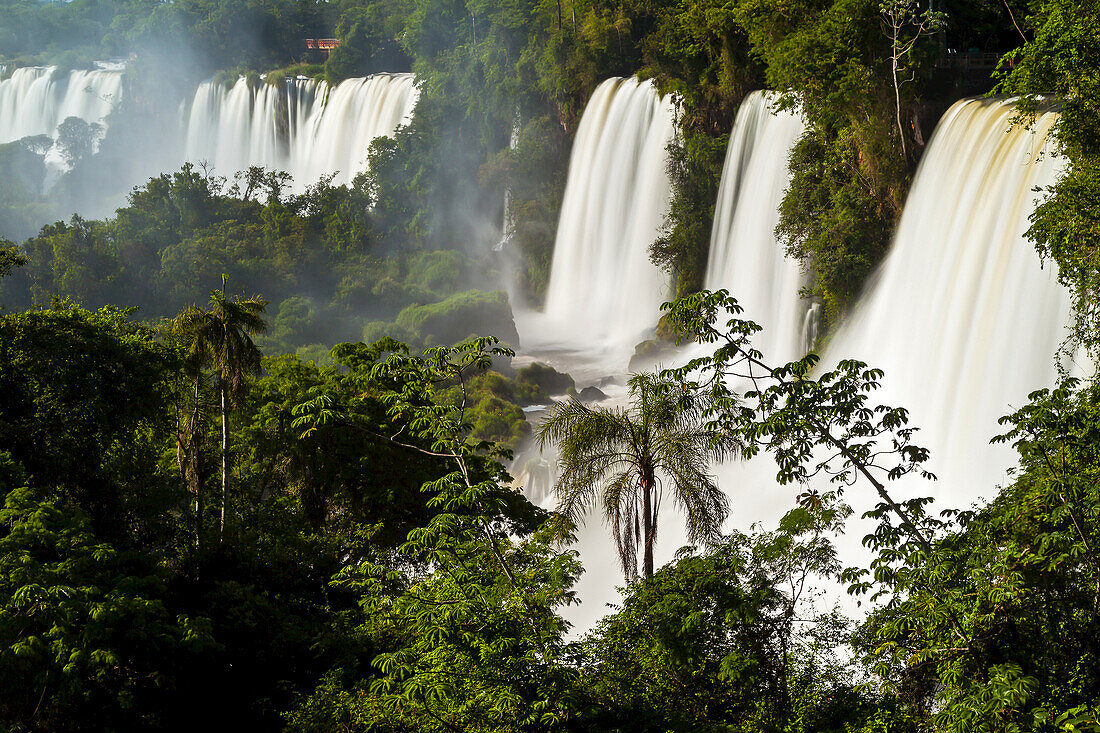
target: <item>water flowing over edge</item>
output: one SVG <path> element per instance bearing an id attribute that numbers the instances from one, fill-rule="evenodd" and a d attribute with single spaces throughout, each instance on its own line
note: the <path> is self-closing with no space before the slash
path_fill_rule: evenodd
<path id="1" fill-rule="evenodd" d="M 780 95 L 774 92 L 757 91 L 749 94 L 739 108 L 728 145 L 716 204 L 705 283 L 707 290 L 727 289 L 745 309 L 745 316 L 764 327 L 758 347 L 769 359 L 787 361 L 800 357 L 810 344 L 804 343 L 803 324 L 807 305 L 799 293 L 803 278 L 799 264 L 786 256 L 784 247 L 775 237 L 780 205 L 790 183 L 789 158 L 795 145 L 805 132 L 805 120 L 795 111 L 774 109 Z"/>
<path id="2" fill-rule="evenodd" d="M 367 168 L 367 151 L 373 138 L 390 135 L 410 121 L 419 95 L 413 74 L 378 74 L 367 77 L 348 79 L 335 86 L 300 77 L 274 83 L 251 84 L 243 77 L 228 87 L 211 81 L 201 83 L 190 100 L 181 105 L 179 129 L 165 135 L 161 161 L 204 163 L 215 173 L 228 177 L 251 166 L 264 166 L 288 172 L 293 178 L 292 190 L 301 191 L 324 176 L 333 175 L 333 184 L 346 184 Z M 122 93 L 121 69 L 78 70 L 59 75 L 54 67 L 23 67 L 0 83 L 0 144 L 38 135 L 57 136 L 58 125 L 70 116 L 105 126 Z M 45 159 L 54 170 L 64 168 L 62 156 L 54 148 Z M 149 169 L 148 177 L 164 171 Z"/>
<path id="3" fill-rule="evenodd" d="M 624 372 L 635 344 L 651 337 L 659 316 L 659 307 L 669 294 L 669 277 L 649 261 L 649 248 L 658 236 L 668 211 L 671 186 L 667 174 L 667 147 L 674 135 L 674 101 L 659 97 L 651 82 L 614 78 L 601 83 L 586 106 L 574 142 L 563 203 L 558 226 L 545 307 L 541 313 L 516 313 L 524 351 L 583 373 L 610 375 Z"/>
<path id="4" fill-rule="evenodd" d="M 1052 136 L 1057 114 L 1044 113 L 1029 127 L 1011 124 L 1016 112 L 1009 101 L 963 100 L 945 113 L 922 160 L 889 254 L 848 321 L 835 333 L 823 357 L 823 365 L 854 357 L 885 370 L 884 387 L 873 396 L 874 402 L 908 407 L 912 424 L 922 427 L 915 441 L 932 449 L 931 469 L 940 477 L 936 483 L 911 479 L 893 487 L 898 496 L 935 495 L 941 508 L 964 507 L 993 496 L 1016 460 L 1012 448 L 987 444 L 998 431 L 997 418 L 1026 402 L 1028 392 L 1055 382 L 1059 366 L 1057 355 L 1070 319 L 1069 298 L 1050 266 L 1044 268 L 1025 234 L 1038 194 L 1035 189 L 1053 184 L 1064 169 Z M 738 297 L 738 281 L 758 259 L 782 256 L 770 230 L 762 223 L 778 205 L 776 194 L 758 195 L 755 189 L 783 191 L 787 174 L 769 181 L 770 172 L 785 169 L 787 144 L 759 145 L 767 136 L 760 127 L 781 126 L 756 100 L 746 100 L 731 140 L 716 219 L 707 287 L 727 287 Z M 730 463 L 715 468 L 732 502 L 731 526 L 746 530 L 756 522 L 771 527 L 793 504 L 795 489 L 776 485 L 772 458 L 763 455 L 747 463 Z M 586 604 L 568 615 L 581 629 L 590 627 L 619 596 L 613 587 L 621 581 L 605 527 L 592 516 L 580 533 L 578 546 L 589 573 L 577 587 Z M 791 279 L 776 278 L 763 293 L 761 313 L 746 313 L 752 319 L 775 323 L 791 301 Z M 867 557 L 861 541 L 870 525 L 855 518 L 838 542 L 843 563 L 862 563 Z M 685 541 L 680 517 L 662 516 L 658 560 L 665 563 Z M 858 515 L 878 502 L 865 486 L 856 486 L 846 496 Z M 749 174 L 757 148 L 770 150 L 771 164 Z M 758 222 L 734 235 L 744 205 Z M 852 603 L 839 589 L 828 595 L 847 607 Z M 1061 364 L 1072 371 L 1090 371 L 1088 364 Z M 788 262 L 776 269 L 790 273 Z"/>
<path id="5" fill-rule="evenodd" d="M 1025 236 L 1041 187 L 1051 186 L 1064 171 L 1053 132 L 1058 116 L 1052 112 L 1039 115 L 1030 126 L 1012 123 L 1016 111 L 1010 100 L 964 100 L 953 105 L 943 117 L 925 153 L 899 223 L 892 250 L 853 313 L 831 341 L 822 361 L 827 364 L 854 357 L 886 371 L 881 400 L 909 408 L 912 423 L 922 428 L 917 440 L 932 448 L 932 469 L 941 480 L 921 489 L 952 506 L 966 506 L 982 497 L 991 498 L 1015 461 L 1015 453 L 1008 446 L 990 446 L 987 441 L 999 432 L 998 418 L 1024 404 L 1030 391 L 1053 384 L 1059 371 L 1056 353 L 1066 337 L 1071 315 L 1069 294 L 1058 284 L 1056 265 L 1043 267 L 1032 243 Z"/>
<path id="6" fill-rule="evenodd" d="M 398 128 L 410 121 L 419 95 L 413 74 L 378 74 L 367 77 L 348 79 L 334 87 L 303 77 L 288 79 L 284 83 L 251 85 L 244 77 L 229 87 L 206 81 L 197 89 L 184 124 L 185 160 L 206 163 L 223 176 L 253 166 L 263 166 L 288 172 L 292 176 L 295 190 L 302 190 L 324 176 L 333 175 L 333 184 L 345 184 L 367 169 L 367 149 L 374 138 L 393 135 Z"/>
<path id="7" fill-rule="evenodd" d="M 23 67 L 14 70 L 9 78 L 0 81 L 0 145 L 33 136 L 46 135 L 56 140 L 59 125 L 71 116 L 90 123 L 105 124 L 106 119 L 120 98 L 122 86 L 122 73 L 116 69 L 76 70 L 58 74 L 56 67 Z M 46 153 L 46 163 L 55 170 L 65 168 L 61 153 L 54 148 Z"/>

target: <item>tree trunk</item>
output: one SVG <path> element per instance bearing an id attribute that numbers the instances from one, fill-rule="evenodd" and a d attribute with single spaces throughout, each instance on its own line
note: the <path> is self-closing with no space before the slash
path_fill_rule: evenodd
<path id="1" fill-rule="evenodd" d="M 902 115 L 900 95 L 900 83 L 898 77 L 898 71 L 899 61 L 897 47 L 897 36 L 896 32 L 893 40 L 894 46 L 892 54 L 892 77 L 895 94 L 896 123 L 899 134 L 899 139 L 902 150 L 903 160 L 908 161 L 907 147 L 905 140 L 905 133 L 902 121 Z"/>
<path id="2" fill-rule="evenodd" d="M 221 451 L 222 455 L 222 496 L 219 526 L 219 541 L 224 542 L 229 489 L 228 442 L 227 413 L 227 389 L 223 381 L 220 386 L 222 441 Z"/>
<path id="3" fill-rule="evenodd" d="M 177 428 L 177 463 L 181 478 L 187 490 L 193 494 L 192 508 L 193 534 L 193 548 L 197 553 L 201 548 L 202 503 L 201 491 L 202 483 L 199 461 L 200 445 L 197 437 L 201 376 L 196 376 L 194 381 L 193 400 L 189 417 L 179 417 Z"/>
<path id="4" fill-rule="evenodd" d="M 644 578 L 652 577 L 654 570 L 653 551 L 655 535 L 655 518 L 653 509 L 652 494 L 654 483 L 654 475 L 652 467 L 644 466 L 642 473 L 643 510 Z"/>
<path id="5" fill-rule="evenodd" d="M 202 482 L 198 463 L 201 459 L 199 455 L 199 448 L 197 444 L 196 437 L 199 408 L 200 390 L 200 376 L 196 376 L 194 387 L 194 408 L 190 424 L 188 428 L 189 452 L 188 461 L 191 474 L 191 482 L 194 493 L 194 546 L 197 553 L 201 550 L 202 511 Z"/>

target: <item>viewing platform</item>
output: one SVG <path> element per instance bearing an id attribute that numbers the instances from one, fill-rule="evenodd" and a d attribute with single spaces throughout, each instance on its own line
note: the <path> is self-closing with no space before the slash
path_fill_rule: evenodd
<path id="1" fill-rule="evenodd" d="M 328 54 L 340 45 L 340 39 L 334 38 L 305 38 L 304 42 L 307 49 L 319 51 Z"/>

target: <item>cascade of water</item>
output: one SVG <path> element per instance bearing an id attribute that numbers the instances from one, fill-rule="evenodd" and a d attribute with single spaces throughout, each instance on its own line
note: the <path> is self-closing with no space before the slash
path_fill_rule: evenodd
<path id="1" fill-rule="evenodd" d="M 334 184 L 348 183 L 366 169 L 368 144 L 376 137 L 392 135 L 398 127 L 410 120 L 418 95 L 412 74 L 379 74 L 368 77 L 349 79 L 334 87 L 301 77 L 279 85 L 261 84 L 254 88 L 244 77 L 228 88 L 207 81 L 196 92 L 186 123 L 186 158 L 194 162 L 205 161 L 224 176 L 254 165 L 266 166 L 291 173 L 297 191 L 317 181 L 323 175 L 335 173 Z"/>
<path id="2" fill-rule="evenodd" d="M 780 203 L 789 182 L 788 163 L 791 150 L 806 128 L 799 113 L 774 110 L 775 93 L 755 92 L 747 96 L 739 110 L 731 133 L 717 200 L 705 284 L 708 289 L 727 288 L 746 309 L 746 316 L 767 326 L 761 334 L 769 339 L 763 351 L 780 359 L 794 359 L 802 353 L 804 322 L 813 323 L 798 295 L 801 279 L 798 264 L 784 256 L 784 248 L 775 238 Z M 615 548 L 603 524 L 593 512 L 579 531 L 577 546 L 589 569 L 576 586 L 585 604 L 568 612 L 567 617 L 582 629 L 589 628 L 604 611 L 605 604 L 619 600 L 614 586 L 622 580 L 618 565 L 606 559 L 615 557 Z M 672 510 L 661 513 L 659 535 L 664 538 L 655 550 L 659 562 L 668 561 L 684 540 L 683 520 Z M 541 454 L 516 469 L 528 479 L 526 494 L 536 501 L 549 502 L 544 486 L 554 473 Z M 589 110 L 599 101 L 594 97 Z M 582 143 L 578 132 L 577 150 Z M 581 160 L 592 161 L 591 154 Z"/>
<path id="3" fill-rule="evenodd" d="M 15 70 L 10 77 L 0 82 L 0 145 L 30 136 L 45 135 L 56 138 L 58 125 L 70 117 L 76 117 L 88 122 L 102 124 L 120 98 L 122 77 L 117 69 L 76 70 L 58 75 L 54 67 L 23 67 Z M 61 157 L 52 153 L 47 155 L 47 162 L 56 167 L 62 166 Z"/>
<path id="4" fill-rule="evenodd" d="M 672 99 L 659 97 L 651 83 L 628 79 L 608 79 L 597 88 L 584 112 L 573 147 L 564 199 L 560 216 L 544 313 L 516 315 L 525 349 L 536 354 L 557 349 L 580 354 L 605 374 L 622 374 L 635 344 L 651 335 L 659 317 L 659 305 L 668 296 L 668 279 L 649 259 L 649 246 L 655 241 L 668 210 L 670 186 L 667 174 L 667 147 L 674 133 L 674 109 Z"/>
<path id="5" fill-rule="evenodd" d="M 1070 317 L 1069 296 L 1057 282 L 1054 266 L 1043 267 L 1025 234 L 1039 188 L 1055 182 L 1064 164 L 1054 153 L 1054 113 L 1042 114 L 1030 128 L 1011 124 L 1015 111 L 1007 101 L 965 100 L 948 110 L 929 144 L 913 184 L 891 251 L 849 320 L 836 333 L 822 359 L 825 365 L 853 357 L 885 370 L 884 387 L 874 395 L 874 402 L 909 407 L 911 424 L 921 427 L 915 441 L 930 448 L 937 482 L 907 481 L 893 489 L 897 495 L 936 495 L 942 507 L 964 507 L 995 494 L 1015 456 L 1010 447 L 988 445 L 988 439 L 999 431 L 997 418 L 1025 402 L 1030 391 L 1053 383 L 1057 377 L 1056 355 Z M 717 467 L 719 479 L 731 498 L 731 524 L 744 530 L 759 521 L 768 528 L 793 505 L 795 491 L 775 484 L 775 466 L 769 455 Z M 587 628 L 602 614 L 604 603 L 618 598 L 611 587 L 620 578 L 612 563 L 600 561 L 611 551 L 604 529 L 592 517 L 582 531 L 578 547 L 589 571 L 578 586 L 585 603 L 569 615 L 579 628 Z M 840 543 L 842 563 L 863 563 L 866 553 L 860 542 L 870 525 L 853 519 Z M 665 562 L 685 539 L 679 517 L 662 517 L 659 559 Z M 845 495 L 860 514 L 878 501 L 861 485 Z M 807 332 L 817 327 L 813 308 L 803 321 Z M 759 257 L 749 251 L 735 259 Z"/>
<path id="6" fill-rule="evenodd" d="M 745 309 L 745 316 L 763 326 L 757 346 L 770 359 L 788 361 L 801 355 L 803 323 L 806 308 L 798 293 L 802 279 L 798 263 L 785 256 L 784 247 L 776 241 L 775 232 L 779 217 L 779 207 L 790 180 L 788 162 L 792 149 L 806 129 L 801 115 L 791 111 L 775 111 L 776 94 L 759 90 L 748 95 L 740 107 L 730 137 L 715 211 L 705 285 L 708 290 L 727 289 Z"/>
<path id="7" fill-rule="evenodd" d="M 892 251 L 850 319 L 833 338 L 823 360 L 833 364 L 840 358 L 856 358 L 886 370 L 881 401 L 910 408 L 912 424 L 922 427 L 917 439 L 932 449 L 932 469 L 941 480 L 921 489 L 942 498 L 948 506 L 965 506 L 983 496 L 990 499 L 1016 456 L 1009 446 L 990 446 L 987 441 L 1000 431 L 997 418 L 1026 402 L 1029 391 L 1052 384 L 1057 378 L 1056 352 L 1065 337 L 1070 311 L 1068 293 L 1056 282 L 1057 266 L 1040 267 L 1039 257 L 1025 235 L 1037 197 L 1036 188 L 1052 184 L 1063 170 L 1063 160 L 1056 156 L 1052 130 L 1058 115 L 1041 114 L 1030 127 L 1012 124 L 1015 108 L 1006 101 L 966 100 L 956 103 L 943 117 L 924 155 L 898 227 Z"/>

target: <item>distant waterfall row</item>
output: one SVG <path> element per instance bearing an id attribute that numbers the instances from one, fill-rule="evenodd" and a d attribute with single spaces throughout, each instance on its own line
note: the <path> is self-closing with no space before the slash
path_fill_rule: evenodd
<path id="1" fill-rule="evenodd" d="M 14 70 L 10 77 L 0 82 L 0 145 L 29 137 L 43 135 L 56 138 L 59 125 L 71 116 L 92 123 L 102 123 L 120 98 L 122 82 L 121 72 L 114 70 L 76 70 L 59 74 L 54 67 L 25 67 Z M 60 158 L 54 150 L 46 158 L 52 165 L 60 165 Z"/>
<path id="2" fill-rule="evenodd" d="M 410 120 L 419 95 L 412 74 L 379 74 L 368 77 L 348 79 L 334 87 L 304 77 L 251 85 L 244 77 L 229 86 L 207 81 L 199 86 L 192 99 L 182 104 L 178 131 L 167 131 L 159 160 L 205 162 L 219 175 L 230 177 L 236 172 L 256 164 L 290 172 L 298 191 L 323 176 L 335 173 L 334 183 L 347 183 L 366 169 L 369 144 L 376 137 L 393 135 L 397 128 Z M 38 135 L 57 136 L 58 126 L 70 116 L 105 125 L 122 94 L 122 73 L 117 70 L 73 71 L 59 75 L 53 67 L 22 67 L 0 83 L 0 144 Z M 51 151 L 46 160 L 58 168 L 61 158 Z M 163 172 L 149 169 L 148 176 Z"/>
<path id="3" fill-rule="evenodd" d="M 206 161 L 222 176 L 256 165 L 290 172 L 298 189 L 317 181 L 323 175 L 335 174 L 334 184 L 349 183 L 357 174 L 366 170 L 368 146 L 375 137 L 392 136 L 398 127 L 410 120 L 419 95 L 412 74 L 380 74 L 369 77 L 349 79 L 334 87 L 305 78 L 289 79 L 284 83 L 251 85 L 244 77 L 229 87 L 210 82 L 200 85 L 185 121 L 185 158 L 193 162 Z"/>

